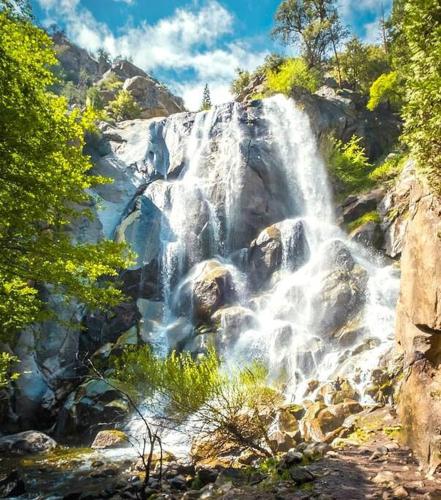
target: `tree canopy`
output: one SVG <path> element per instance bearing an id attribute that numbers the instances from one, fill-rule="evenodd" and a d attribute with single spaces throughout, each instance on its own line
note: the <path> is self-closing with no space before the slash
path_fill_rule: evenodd
<path id="1" fill-rule="evenodd" d="M 109 241 L 75 244 L 71 239 L 70 225 L 79 217 L 90 217 L 92 201 L 86 190 L 94 184 L 108 182 L 102 178 L 89 175 L 91 161 L 83 153 L 85 131 L 92 128 L 93 117 L 88 109 L 82 114 L 78 109 L 68 112 L 66 98 L 56 96 L 48 90 L 57 82 L 52 69 L 57 63 L 50 38 L 27 19 L 6 8 L 0 12 L 0 280 L 0 335 L 7 338 L 28 324 L 44 318 L 48 312 L 40 294 L 43 283 L 49 285 L 53 291 L 62 291 L 65 302 L 75 298 L 88 306 L 95 308 L 110 306 L 120 301 L 121 295 L 114 280 L 119 268 L 127 266 L 127 257 L 122 253 L 123 247 Z"/>

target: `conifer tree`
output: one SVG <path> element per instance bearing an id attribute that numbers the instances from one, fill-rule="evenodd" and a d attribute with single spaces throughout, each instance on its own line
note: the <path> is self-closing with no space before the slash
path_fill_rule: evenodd
<path id="1" fill-rule="evenodd" d="M 211 109 L 212 105 L 209 87 L 206 83 L 203 93 L 203 97 L 201 107 L 201 111 L 206 111 L 210 109 Z"/>

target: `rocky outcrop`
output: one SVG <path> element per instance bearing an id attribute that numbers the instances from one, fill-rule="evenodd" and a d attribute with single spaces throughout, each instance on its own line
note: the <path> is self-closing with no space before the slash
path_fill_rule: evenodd
<path id="1" fill-rule="evenodd" d="M 9 453 L 23 455 L 42 453 L 53 450 L 58 445 L 55 441 L 44 433 L 35 431 L 26 431 L 20 433 L 6 436 L 0 438 L 0 452 L 5 454 Z"/>
<path id="2" fill-rule="evenodd" d="M 404 439 L 413 449 L 422 462 L 433 470 L 441 463 L 441 440 L 440 436 L 441 420 L 441 374 L 439 367 L 441 358 L 441 200 L 426 187 L 414 180 L 411 186 L 408 219 L 401 262 L 402 275 L 400 297 L 397 309 L 396 336 L 398 347 L 404 354 L 404 377 L 399 398 L 399 412 L 404 431 Z"/>

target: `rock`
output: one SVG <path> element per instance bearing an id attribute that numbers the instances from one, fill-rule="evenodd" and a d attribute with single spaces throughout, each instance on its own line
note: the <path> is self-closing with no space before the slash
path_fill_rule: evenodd
<path id="1" fill-rule="evenodd" d="M 139 68 L 129 61 L 125 60 L 118 60 L 112 64 L 110 69 L 103 75 L 103 79 L 106 79 L 111 72 L 118 77 L 122 81 L 138 76 L 146 77 L 148 75 L 144 71 Z"/>
<path id="2" fill-rule="evenodd" d="M 294 437 L 290 433 L 279 431 L 274 431 L 269 434 L 268 438 L 269 444 L 272 450 L 276 452 L 287 452 L 296 446 L 296 441 Z"/>
<path id="3" fill-rule="evenodd" d="M 216 311 L 211 317 L 211 322 L 218 326 L 218 330 L 216 338 L 216 343 L 219 349 L 224 349 L 228 347 L 232 347 L 239 337 L 239 334 L 244 331 L 256 327 L 257 321 L 253 312 L 249 309 L 239 306 L 230 306 L 228 307 L 224 307 Z"/>
<path id="4" fill-rule="evenodd" d="M 25 485 L 23 481 L 20 477 L 17 471 L 15 470 L 5 475 L 0 476 L 0 498 L 6 498 L 19 497 L 25 494 L 26 490 Z"/>
<path id="5" fill-rule="evenodd" d="M 315 477 L 311 471 L 305 467 L 292 467 L 289 471 L 290 476 L 293 481 L 298 485 L 302 485 L 306 483 L 314 481 Z"/>
<path id="6" fill-rule="evenodd" d="M 359 399 L 359 395 L 347 379 L 341 378 L 337 378 L 337 379 L 326 384 L 320 388 L 319 392 L 324 398 L 326 403 L 335 404 L 341 403 L 347 400 L 355 400 Z"/>
<path id="7" fill-rule="evenodd" d="M 206 467 L 202 467 L 197 470 L 197 477 L 203 486 L 215 482 L 217 478 L 219 473 L 214 469 L 213 469 Z"/>
<path id="8" fill-rule="evenodd" d="M 133 95 L 134 99 L 141 108 L 141 118 L 149 118 L 165 116 L 185 111 L 185 107 L 182 99 L 175 96 L 164 86 L 158 82 L 147 76 L 136 75 L 126 80 L 124 83 L 123 89 L 127 90 Z"/>
<path id="9" fill-rule="evenodd" d="M 441 440 L 436 429 L 441 428 L 441 403 L 438 396 L 441 389 L 441 372 L 438 368 L 441 349 L 441 254 L 441 198 L 416 182 L 412 186 L 411 190 L 407 228 L 401 262 L 401 285 L 400 296 L 397 308 L 396 331 L 399 352 L 404 353 L 404 375 L 399 396 L 399 416 L 403 427 L 402 438 L 413 450 L 424 466 L 433 471 L 441 462 Z"/>
<path id="10" fill-rule="evenodd" d="M 342 221 L 347 224 L 354 221 L 363 215 L 369 212 L 375 211 L 377 208 L 384 195 L 384 189 L 376 189 L 366 194 L 349 196 L 342 205 Z"/>
<path id="11" fill-rule="evenodd" d="M 289 450 L 282 458 L 279 463 L 278 466 L 282 469 L 288 469 L 293 465 L 297 465 L 302 463 L 304 458 L 302 453 L 294 450 Z"/>
<path id="12" fill-rule="evenodd" d="M 23 454 L 32 454 L 48 452 L 55 448 L 57 445 L 56 441 L 45 434 L 37 431 L 25 431 L 20 433 L 2 437 L 0 437 L 0 452 L 4 453 Z"/>
<path id="13" fill-rule="evenodd" d="M 380 223 L 374 222 L 366 222 L 351 232 L 349 236 L 351 240 L 355 241 L 360 244 L 366 247 L 375 249 L 380 250 L 383 246 L 384 238 Z"/>
<path id="14" fill-rule="evenodd" d="M 204 320 L 208 321 L 215 312 L 222 307 L 235 301 L 237 295 L 232 276 L 229 269 L 216 260 L 210 260 L 200 264 L 190 275 L 181 287 L 178 293 L 176 308 L 177 312 L 181 312 L 185 315 L 191 315 L 197 320 L 202 321 Z"/>
<path id="15" fill-rule="evenodd" d="M 99 432 L 96 436 L 90 448 L 96 449 L 100 449 L 119 448 L 125 447 L 129 445 L 128 436 L 123 432 L 118 430 L 112 429 L 114 430 L 104 430 Z"/>
<path id="16" fill-rule="evenodd" d="M 187 489 L 187 482 L 184 476 L 180 475 L 177 475 L 170 480 L 169 483 L 172 489 L 176 490 L 183 491 Z"/>
<path id="17" fill-rule="evenodd" d="M 404 167 L 394 187 L 388 191 L 379 205 L 378 210 L 382 220 L 381 226 L 384 237 L 384 250 L 387 255 L 393 258 L 398 258 L 402 253 L 407 225 L 409 221 L 408 217 L 411 189 L 415 181 L 415 170 L 413 161 L 409 160 Z"/>
<path id="18" fill-rule="evenodd" d="M 395 475 L 390 471 L 382 471 L 377 474 L 372 480 L 375 484 L 384 485 L 390 487 L 394 486 L 395 480 Z"/>
<path id="19" fill-rule="evenodd" d="M 57 435 L 79 435 L 92 437 L 98 426 L 102 426 L 106 424 L 112 424 L 123 419 L 130 412 L 129 403 L 121 393 L 107 384 L 104 380 L 89 380 L 78 387 L 74 392 L 70 394 L 60 412 L 57 424 L 56 431 Z"/>
<path id="20" fill-rule="evenodd" d="M 410 495 L 409 494 L 406 489 L 402 486 L 398 486 L 398 487 L 394 489 L 392 493 L 394 498 L 406 498 Z"/>
<path id="21" fill-rule="evenodd" d="M 255 240 L 251 244 L 248 253 L 248 264 L 251 282 L 253 287 L 257 289 L 266 283 L 274 272 L 281 268 L 283 260 L 285 266 L 292 271 L 300 267 L 305 263 L 309 256 L 309 248 L 306 238 L 302 221 L 291 221 L 287 220 L 273 225 L 263 230 Z"/>

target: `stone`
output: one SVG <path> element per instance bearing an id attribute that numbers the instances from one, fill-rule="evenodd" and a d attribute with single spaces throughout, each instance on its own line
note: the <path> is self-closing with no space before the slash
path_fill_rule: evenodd
<path id="1" fill-rule="evenodd" d="M 310 470 L 305 467 L 300 467 L 296 466 L 298 467 L 293 467 L 289 470 L 289 474 L 291 478 L 296 484 L 297 485 L 301 485 L 314 481 L 315 477 L 313 473 Z"/>
<path id="2" fill-rule="evenodd" d="M 352 195 L 346 199 L 342 206 L 342 221 L 347 224 L 354 221 L 365 214 L 376 210 L 380 202 L 384 196 L 384 189 L 377 189 L 368 193 L 360 195 Z"/>
<path id="3" fill-rule="evenodd" d="M 276 431 L 269 433 L 268 440 L 270 446 L 273 451 L 278 452 L 287 452 L 291 449 L 295 447 L 297 443 L 294 437 L 289 432 Z"/>
<path id="4" fill-rule="evenodd" d="M 289 450 L 281 459 L 278 465 L 281 469 L 287 469 L 291 467 L 293 465 L 297 465 L 302 463 L 304 458 L 302 453 L 294 450 Z"/>
<path id="5" fill-rule="evenodd" d="M 56 429 L 56 435 L 74 435 L 82 434 L 82 437 L 88 436 L 91 438 L 95 433 L 98 426 L 102 426 L 106 424 L 113 424 L 127 416 L 130 410 L 129 404 L 125 397 L 117 390 L 108 385 L 104 380 L 96 380 L 92 379 L 80 385 L 74 392 L 70 394 L 63 406 L 59 414 Z"/>
<path id="6" fill-rule="evenodd" d="M 198 321 L 209 320 L 214 313 L 222 307 L 235 301 L 237 294 L 232 276 L 229 269 L 216 260 L 211 260 L 201 263 L 184 283 L 179 291 L 178 297 L 176 301 L 175 309 L 179 312 L 186 316 L 190 315 Z"/>
<path id="7" fill-rule="evenodd" d="M 394 498 L 405 498 L 409 497 L 409 494 L 406 489 L 402 486 L 398 486 L 398 487 L 394 489 L 392 493 Z"/>
<path id="8" fill-rule="evenodd" d="M 363 224 L 357 228 L 352 231 L 349 235 L 350 239 L 368 248 L 379 250 L 383 247 L 384 240 L 384 236 L 381 227 L 379 223 L 370 221 Z"/>
<path id="9" fill-rule="evenodd" d="M 0 498 L 6 498 L 19 497 L 26 493 L 26 489 L 24 481 L 20 477 L 18 472 L 15 470 L 7 474 L 0 476 Z"/>
<path id="10" fill-rule="evenodd" d="M 401 287 L 396 320 L 396 336 L 398 351 L 404 355 L 404 375 L 399 396 L 398 412 L 403 429 L 401 435 L 404 442 L 411 447 L 424 467 L 433 472 L 441 462 L 441 440 L 437 429 L 441 428 L 441 403 L 439 397 L 441 390 L 441 372 L 438 368 L 441 348 L 441 249 L 441 198 L 416 181 L 411 188 L 407 228 L 401 262 Z"/>
<path id="11" fill-rule="evenodd" d="M 168 89 L 157 81 L 148 76 L 137 75 L 125 80 L 123 89 L 130 92 L 141 109 L 141 117 L 146 119 L 156 117 L 168 116 L 172 114 L 185 111 L 185 107 L 182 99 L 173 95 Z"/>
<path id="12" fill-rule="evenodd" d="M 241 332 L 251 329 L 257 326 L 257 321 L 254 312 L 247 308 L 240 306 L 228 306 L 217 310 L 211 317 L 211 322 L 218 327 L 216 338 L 216 344 L 219 349 L 225 349 L 233 346 L 238 339 Z"/>
<path id="13" fill-rule="evenodd" d="M 204 486 L 211 483 L 215 483 L 216 480 L 218 476 L 218 471 L 214 469 L 206 467 L 202 467 L 197 470 L 197 477 Z"/>
<path id="14" fill-rule="evenodd" d="M 395 480 L 395 476 L 393 472 L 389 471 L 382 471 L 377 474 L 377 475 L 373 477 L 372 481 L 376 484 L 383 485 L 390 487 L 394 486 Z"/>
<path id="15" fill-rule="evenodd" d="M 90 448 L 96 449 L 100 449 L 121 448 L 126 447 L 130 444 L 128 440 L 128 436 L 123 432 L 118 430 L 113 429 L 111 430 L 104 430 L 99 432 L 96 436 Z"/>
<path id="16" fill-rule="evenodd" d="M 187 482 L 184 476 L 180 475 L 177 475 L 170 480 L 169 483 L 172 489 L 176 490 L 183 491 L 187 489 Z"/>
<path id="17" fill-rule="evenodd" d="M 0 453 L 10 453 L 23 455 L 26 454 L 34 454 L 47 452 L 53 450 L 57 445 L 56 441 L 42 432 L 36 431 L 25 431 L 20 433 L 14 434 L 8 436 L 0 437 Z"/>
<path id="18" fill-rule="evenodd" d="M 294 271 L 303 265 L 309 257 L 309 247 L 306 238 L 304 228 L 302 221 L 297 221 L 293 222 L 288 220 L 273 225 L 263 230 L 255 240 L 251 244 L 247 255 L 251 284 L 256 290 L 266 283 L 274 272 L 280 269 L 283 260 L 285 260 L 284 265 L 292 271 Z"/>

